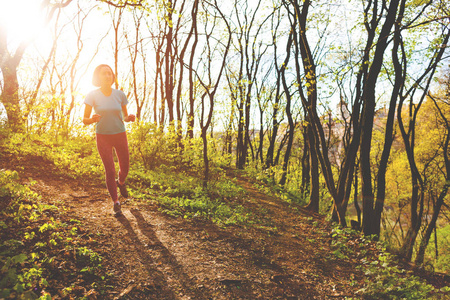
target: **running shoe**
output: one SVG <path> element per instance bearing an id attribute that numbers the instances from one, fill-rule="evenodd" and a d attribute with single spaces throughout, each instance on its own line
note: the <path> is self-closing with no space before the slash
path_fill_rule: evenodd
<path id="1" fill-rule="evenodd" d="M 121 185 L 120 185 L 118 180 L 116 180 L 117 187 L 119 188 L 120 192 L 120 193 L 124 198 L 128 198 L 128 192 L 126 186 L 126 184 L 125 183 Z"/>
<path id="2" fill-rule="evenodd" d="M 122 215 L 121 206 L 120 201 L 119 203 L 118 201 L 114 203 L 114 214 L 115 216 L 119 216 Z"/>

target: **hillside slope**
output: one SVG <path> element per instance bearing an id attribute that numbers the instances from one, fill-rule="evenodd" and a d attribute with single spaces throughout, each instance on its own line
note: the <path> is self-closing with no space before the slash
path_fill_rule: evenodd
<path id="1" fill-rule="evenodd" d="M 365 242 L 359 236 L 347 237 L 336 240 L 339 232 L 331 228 L 329 223 L 320 216 L 314 216 L 298 207 L 262 193 L 244 178 L 238 180 L 249 196 L 240 204 L 254 212 L 259 221 L 245 226 L 232 225 L 220 227 L 205 219 L 172 217 L 160 211 L 158 203 L 150 201 L 140 202 L 129 199 L 123 203 L 123 216 L 114 217 L 106 189 L 100 184 L 90 184 L 89 180 L 79 181 L 56 174 L 50 168 L 35 161 L 25 165 L 20 172 L 24 185 L 34 181 L 30 188 L 42 196 L 42 203 L 58 206 L 65 212 L 58 215 L 62 222 L 68 223 L 76 220 L 86 247 L 102 256 L 102 271 L 107 278 L 101 289 L 84 277 L 73 272 L 69 275 L 53 277 L 47 289 L 55 299 L 70 299 L 60 291 L 70 282 L 72 295 L 94 299 L 331 299 L 362 298 L 362 294 L 356 292 L 366 286 L 364 270 L 358 268 L 377 260 L 378 247 L 374 242 Z M 77 256 L 60 251 L 65 255 L 56 258 L 55 269 L 65 269 L 64 258 L 73 259 Z M 0 169 L 15 168 L 7 162 L 0 160 Z M 448 285 L 442 281 L 439 285 Z"/>

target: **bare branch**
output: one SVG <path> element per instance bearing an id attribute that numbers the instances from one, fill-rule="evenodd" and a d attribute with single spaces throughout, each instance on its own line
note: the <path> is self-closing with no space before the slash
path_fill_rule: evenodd
<path id="1" fill-rule="evenodd" d="M 101 0 L 97 0 L 99 1 L 115 7 L 117 8 L 134 7 L 143 7 L 144 2 L 143 0 L 135 1 L 125 1 L 123 4 L 121 0 L 117 3 L 113 2 L 115 1 Z"/>

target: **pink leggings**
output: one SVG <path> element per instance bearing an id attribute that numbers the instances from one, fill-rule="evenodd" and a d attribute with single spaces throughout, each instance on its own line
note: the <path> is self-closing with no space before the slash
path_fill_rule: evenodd
<path id="1" fill-rule="evenodd" d="M 113 155 L 113 149 L 114 147 L 119 164 L 119 182 L 124 183 L 129 171 L 129 153 L 126 132 L 110 135 L 100 134 L 96 134 L 97 148 L 103 163 L 105 171 L 106 183 L 107 188 L 111 197 L 114 202 L 118 200 L 117 187 L 115 177 L 115 167 Z"/>

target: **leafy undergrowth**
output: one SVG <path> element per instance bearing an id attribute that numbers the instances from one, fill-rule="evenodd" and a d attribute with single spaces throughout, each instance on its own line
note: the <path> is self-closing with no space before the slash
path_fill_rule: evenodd
<path id="1" fill-rule="evenodd" d="M 242 206 L 240 203 L 246 196 L 245 190 L 237 184 L 236 180 L 224 177 L 210 185 L 208 189 L 203 189 L 201 179 L 182 171 L 174 171 L 164 167 L 161 167 L 156 170 L 150 171 L 140 168 L 130 171 L 129 182 L 132 189 L 131 194 L 134 200 L 137 201 L 151 198 L 160 206 L 160 210 L 167 214 L 175 217 L 208 219 L 220 226 L 234 224 L 250 224 L 255 222 L 254 217 L 250 211 Z"/>
<path id="2" fill-rule="evenodd" d="M 169 164 L 158 164 L 149 169 L 146 165 L 147 159 L 142 159 L 140 155 L 130 158 L 133 165 L 128 176 L 127 181 L 132 190 L 130 194 L 136 201 L 144 200 L 149 198 L 156 199 L 162 210 L 169 215 L 187 218 L 197 217 L 209 219 L 219 225 L 246 224 L 254 222 L 251 212 L 244 208 L 240 203 L 245 196 L 245 190 L 238 185 L 235 179 L 227 177 L 222 168 L 212 168 L 208 188 L 204 189 L 202 185 L 202 161 L 198 159 L 193 162 L 183 158 Z M 93 139 L 88 137 L 66 140 L 56 140 L 44 135 L 15 134 L 3 139 L 0 145 L 0 151 L 7 161 L 19 169 L 36 167 L 44 163 L 48 165 L 54 175 L 61 175 L 76 179 L 87 178 L 91 181 L 102 184 L 103 168 Z M 193 157 L 195 151 L 192 148 L 199 145 L 185 145 L 183 155 Z M 176 154 L 171 153 L 167 158 L 160 158 L 161 161 L 167 161 Z M 133 147 L 133 140 L 130 140 L 130 148 Z"/>
<path id="3" fill-rule="evenodd" d="M 49 205 L 27 186 L 22 184 L 16 171 L 0 170 L 0 298 L 47 299 L 58 297 L 62 299 L 105 298 L 105 292 L 113 286 L 117 279 L 102 266 L 105 251 L 96 240 L 96 235 L 83 228 L 82 221 L 66 217 L 63 206 Z M 164 165 L 155 166 L 150 170 L 135 157 L 128 179 L 131 197 L 130 205 L 155 204 L 165 214 L 179 218 L 211 221 L 221 227 L 236 225 L 271 229 L 267 232 L 275 234 L 277 230 L 265 217 L 267 211 L 247 205 L 253 200 L 237 179 L 242 176 L 217 167 L 213 169 L 211 181 L 207 190 L 202 188 L 201 173 L 195 171 L 198 166 L 182 163 L 176 166 Z M 325 259 L 334 263 L 351 264 L 365 278 L 354 276 L 350 285 L 359 288 L 354 299 L 446 299 L 450 298 L 449 278 L 426 272 L 422 272 L 402 264 L 386 251 L 385 245 L 372 241 L 349 229 L 333 227 L 322 234 L 331 241 L 331 250 Z M 47 138 L 33 138 L 21 136 L 13 136 L 0 145 L 0 155 L 19 171 L 25 168 L 38 168 L 40 173 L 50 170 L 72 178 L 102 178 L 102 167 L 92 141 L 52 142 Z M 252 184 L 265 195 L 270 194 L 290 204 L 293 200 L 290 195 L 263 182 L 252 179 Z M 308 217 L 308 224 L 319 229 L 320 225 L 315 217 Z M 307 240 L 312 243 L 319 243 L 323 241 Z"/>
<path id="4" fill-rule="evenodd" d="M 96 238 L 90 233 L 84 231 L 80 221 L 72 219 L 68 221 L 63 221 L 64 212 L 62 208 L 41 203 L 40 196 L 31 191 L 29 187 L 21 185 L 16 171 L 0 170 L 0 225 L 1 229 L 0 238 L 0 298 L 11 299 L 50 299 L 57 295 L 61 298 L 68 299 L 79 298 L 91 295 L 101 295 L 108 286 L 109 278 L 102 268 L 102 257 L 101 250 L 97 250 Z"/>
<path id="5" fill-rule="evenodd" d="M 363 237 L 360 233 L 348 228 L 343 229 L 336 226 L 332 231 L 332 243 L 333 255 L 336 259 L 349 260 L 354 260 L 357 269 L 362 271 L 365 277 L 364 284 L 362 288 L 358 290 L 357 295 L 365 299 L 448 299 L 450 296 L 450 277 L 443 274 L 435 274 L 427 272 L 423 272 L 419 276 L 415 274 L 419 271 L 409 265 L 401 262 L 398 258 L 388 252 L 385 244 Z"/>

